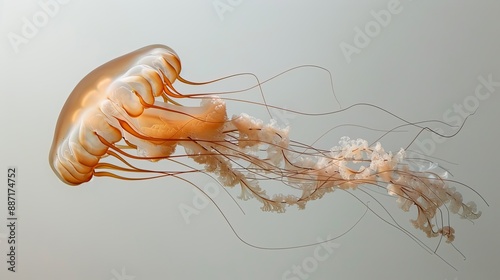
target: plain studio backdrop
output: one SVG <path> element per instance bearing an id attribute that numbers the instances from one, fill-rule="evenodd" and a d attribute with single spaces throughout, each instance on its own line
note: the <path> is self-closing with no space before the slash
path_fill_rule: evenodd
<path id="1" fill-rule="evenodd" d="M 0 208 L 0 279 L 137 279 L 497 279 L 500 274 L 499 221 L 500 193 L 497 179 L 500 91 L 500 40 L 498 34 L 500 3 L 496 1 L 412 1 L 408 0 L 262 1 L 234 0 L 152 1 L 0 0 L 1 19 L 0 42 L 0 114 L 2 122 Z M 373 199 L 359 191 L 345 192 L 337 191 L 309 204 L 303 212 L 291 207 L 285 214 L 261 212 L 258 202 L 237 200 L 245 215 L 230 197 L 239 195 L 237 188 L 225 192 L 211 179 L 202 173 L 186 178 L 211 194 L 241 238 L 254 245 L 266 247 L 288 247 L 313 243 L 348 232 L 332 242 L 298 249 L 264 250 L 250 247 L 239 240 L 212 203 L 206 203 L 189 183 L 173 178 L 136 182 L 98 178 L 78 187 L 67 186 L 54 175 L 48 163 L 48 154 L 59 112 L 72 89 L 90 71 L 109 60 L 149 44 L 166 44 L 179 54 L 183 67 L 183 76 L 189 80 L 203 81 L 241 72 L 253 73 L 263 80 L 295 66 L 316 65 L 329 70 L 333 78 L 335 94 L 342 108 L 357 103 L 374 104 L 412 122 L 427 120 L 443 121 L 456 127 L 436 122 L 426 124 L 450 134 L 474 111 L 459 134 L 449 139 L 438 138 L 425 131 L 409 148 L 433 158 L 454 175 L 453 179 L 469 185 L 488 201 L 489 207 L 471 190 L 459 185 L 466 201 L 475 200 L 484 215 L 473 223 L 451 216 L 451 222 L 457 230 L 454 245 L 466 258 L 448 244 L 441 243 L 436 255 L 369 211 L 353 229 L 349 230 L 367 209 L 356 197 L 368 204 L 377 213 L 384 213 L 377 200 L 392 213 L 397 222 L 433 250 L 439 242 L 413 229 L 409 221 L 416 211 L 405 213 L 397 209 L 395 199 L 371 192 Z M 280 125 L 290 125 L 292 138 L 308 144 L 333 127 L 340 125 L 315 144 L 323 148 L 334 147 L 342 136 L 374 140 L 383 133 L 352 125 L 388 130 L 402 123 L 382 111 L 367 107 L 357 107 L 344 113 L 315 118 L 300 116 L 281 109 L 270 112 Z M 340 109 L 333 95 L 327 71 L 309 67 L 290 72 L 265 84 L 262 90 L 269 103 L 283 108 L 313 113 Z M 7 170 L 10 165 L 17 168 L 16 216 L 16 272 L 9 271 L 10 231 L 7 225 Z M 380 141 L 389 151 L 406 147 L 419 130 L 405 126 Z M 242 77 L 207 87 L 180 87 L 184 92 L 221 91 L 245 87 L 256 82 L 249 77 Z M 267 110 L 246 103 L 230 102 L 227 107 L 230 115 L 244 112 L 269 122 Z M 257 90 L 238 97 L 253 100 L 263 100 Z M 167 170 L 173 165 L 165 160 L 152 166 Z"/>

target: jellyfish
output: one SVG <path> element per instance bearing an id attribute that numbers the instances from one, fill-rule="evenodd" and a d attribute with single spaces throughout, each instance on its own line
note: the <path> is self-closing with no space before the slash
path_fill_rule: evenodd
<path id="1" fill-rule="evenodd" d="M 442 236 L 448 243 L 455 239 L 455 229 L 448 224 L 436 222 L 443 209 L 470 221 L 481 216 L 474 202 L 464 202 L 461 194 L 450 185 L 450 181 L 433 165 L 429 168 L 408 158 L 405 148 L 395 152 L 385 151 L 380 143 L 369 144 L 366 140 L 344 137 L 329 150 L 316 148 L 289 138 L 289 127 L 283 127 L 271 120 L 267 124 L 258 118 L 243 113 L 229 117 L 226 110 L 226 100 L 218 94 L 181 93 L 174 86 L 175 82 L 198 85 L 181 77 L 181 62 L 175 51 L 165 45 L 151 45 L 114 59 L 93 70 L 78 83 L 63 106 L 57 122 L 49 158 L 50 166 L 60 180 L 69 185 L 80 185 L 96 177 L 110 177 L 123 180 L 138 180 L 181 175 L 197 172 L 212 173 L 224 187 L 239 187 L 241 200 L 256 199 L 262 204 L 262 211 L 284 212 L 286 208 L 294 205 L 303 210 L 308 203 L 336 190 L 354 191 L 361 186 L 381 190 L 394 197 L 402 211 L 416 210 L 416 217 L 410 222 L 429 237 Z M 138 165 L 142 162 L 155 162 L 168 159 L 181 165 L 179 170 L 150 170 Z M 279 181 L 291 192 L 268 194 L 265 184 L 269 181 Z M 188 158 L 203 168 L 199 169 L 178 161 L 179 157 Z M 199 99 L 199 106 L 187 106 L 182 104 L 185 99 Z"/>

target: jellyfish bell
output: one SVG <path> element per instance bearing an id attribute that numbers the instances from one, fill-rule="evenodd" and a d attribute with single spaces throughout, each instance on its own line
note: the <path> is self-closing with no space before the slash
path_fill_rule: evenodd
<path id="1" fill-rule="evenodd" d="M 442 236 L 452 243 L 455 231 L 442 215 L 443 209 L 466 219 L 477 219 L 481 213 L 472 202 L 464 203 L 461 194 L 449 185 L 450 181 L 438 174 L 435 167 L 429 168 L 420 163 L 408 160 L 404 148 L 395 153 L 385 151 L 379 142 L 370 146 L 366 140 L 342 137 L 338 145 L 329 150 L 321 149 L 289 139 L 289 127 L 281 127 L 274 122 L 267 123 L 243 113 L 228 118 L 224 99 L 215 95 L 205 94 L 180 94 L 173 85 L 176 80 L 191 85 L 203 84 L 188 81 L 179 76 L 181 69 L 180 59 L 173 50 L 165 46 L 153 45 L 141 49 L 108 62 L 90 73 L 76 86 L 62 109 L 55 131 L 49 161 L 56 175 L 64 182 L 71 185 L 78 185 L 87 182 L 94 176 L 105 176 L 126 180 L 143 179 L 116 174 L 128 173 L 153 174 L 150 178 L 181 175 L 201 171 L 187 164 L 176 162 L 186 170 L 176 171 L 148 170 L 136 166 L 134 162 L 146 161 L 173 160 L 176 147 L 181 145 L 185 151 L 179 157 L 190 159 L 204 167 L 203 172 L 215 174 L 222 185 L 229 187 L 240 186 L 242 200 L 254 198 L 261 202 L 263 211 L 285 212 L 286 207 L 293 205 L 303 209 L 308 202 L 322 198 L 325 194 L 338 189 L 354 191 L 361 186 L 378 190 L 385 190 L 389 195 L 397 197 L 397 202 L 402 211 L 417 210 L 417 217 L 411 223 L 429 237 Z M 290 189 L 290 193 L 276 193 L 270 196 L 261 185 L 271 181 L 279 181 Z M 183 98 L 201 98 L 200 106 L 189 107 L 179 104 Z M 106 163 L 105 158 L 117 159 L 118 164 Z"/>
<path id="2" fill-rule="evenodd" d="M 130 142 L 136 141 L 139 147 L 150 144 L 146 141 L 142 141 L 131 133 L 131 129 L 124 128 L 119 125 L 127 122 L 129 126 L 135 126 L 141 129 L 143 133 L 152 138 L 176 134 L 175 128 L 160 130 L 160 126 L 167 127 L 166 123 L 158 123 L 158 118 L 154 115 L 160 110 L 173 110 L 169 104 L 155 102 L 155 97 L 160 96 L 168 85 L 174 82 L 181 70 L 181 65 L 178 56 L 171 48 L 161 45 L 152 45 L 140 49 L 115 59 L 95 69 L 82 79 L 71 93 L 63 107 L 56 125 L 52 146 L 50 151 L 49 160 L 51 166 L 56 175 L 66 184 L 77 185 L 88 181 L 93 177 L 94 168 L 109 147 L 101 141 L 99 137 L 106 139 L 110 143 L 116 143 L 127 133 Z M 211 103 L 191 110 L 187 107 L 175 108 L 176 114 L 171 123 L 177 121 L 177 126 L 182 126 L 182 120 L 187 118 L 179 110 L 191 111 L 194 115 L 204 115 L 204 109 L 210 110 Z M 165 143 L 161 148 L 163 155 L 166 149 L 171 151 L 174 144 Z M 154 148 L 142 150 L 155 154 Z M 148 108 L 144 113 L 144 108 Z M 215 118 L 214 114 L 210 115 Z"/>

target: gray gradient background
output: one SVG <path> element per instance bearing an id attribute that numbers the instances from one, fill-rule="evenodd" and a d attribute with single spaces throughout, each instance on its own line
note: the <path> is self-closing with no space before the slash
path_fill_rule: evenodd
<path id="1" fill-rule="evenodd" d="M 193 80 L 204 80 L 238 72 L 253 72 L 263 79 L 296 65 L 311 64 L 323 66 L 332 72 L 337 96 L 343 107 L 362 101 L 379 105 L 411 121 L 432 119 L 443 120 L 443 114 L 472 95 L 480 77 L 492 74 L 493 80 L 500 81 L 499 1 L 401 1 L 402 11 L 348 64 L 339 47 L 342 42 L 353 43 L 355 26 L 362 28 L 373 19 L 369 11 L 385 9 L 389 1 L 243 1 L 220 19 L 211 1 L 70 1 L 15 54 L 7 36 L 11 31 L 20 34 L 23 16 L 28 18 L 41 9 L 37 1 L 1 1 L 0 68 L 2 137 L 0 157 L 2 172 L 10 165 L 19 167 L 18 204 L 18 273 L 8 273 L 4 261 L 0 262 L 0 279 L 116 279 L 123 269 L 136 280 L 155 279 L 282 279 L 283 273 L 314 255 L 315 246 L 301 249 L 269 251 L 251 248 L 238 240 L 212 204 L 204 209 L 186 225 L 178 209 L 180 204 L 191 205 L 194 194 L 191 186 L 172 177 L 146 182 L 126 182 L 97 178 L 84 186 L 73 188 L 62 184 L 52 172 L 47 161 L 54 126 L 65 99 L 79 80 L 97 66 L 115 57 L 148 44 L 159 43 L 170 45 L 182 58 L 184 76 Z M 453 248 L 444 244 L 439 249 L 440 256 L 455 266 L 457 271 L 413 242 L 410 238 L 369 213 L 352 231 L 335 241 L 338 249 L 309 274 L 309 279 L 496 279 L 500 276 L 498 159 L 500 87 L 488 99 L 480 102 L 479 109 L 457 136 L 437 145 L 431 156 L 439 158 L 458 180 L 470 185 L 490 202 L 489 208 L 470 191 L 464 191 L 465 200 L 475 199 L 484 216 L 473 223 L 452 218 L 458 234 L 455 244 L 468 259 L 464 261 Z M 252 244 L 271 247 L 300 245 L 345 232 L 366 209 L 350 195 L 338 191 L 308 205 L 306 211 L 289 210 L 286 214 L 262 213 L 255 201 L 239 202 L 247 215 L 242 214 L 226 194 L 221 192 L 215 199 L 241 236 Z M 287 108 L 316 112 L 336 109 L 325 73 L 309 69 L 274 80 L 264 90 L 271 103 Z M 316 120 L 286 115 L 280 120 L 292 126 L 292 138 L 307 142 L 337 124 L 354 123 L 388 129 L 400 123 L 376 110 L 359 108 L 346 113 Z M 415 214 L 397 211 L 394 200 L 378 196 L 402 225 L 431 247 L 436 246 L 436 242 L 411 229 L 408 219 Z M 375 139 L 377 133 L 353 127 L 334 130 L 320 145 L 333 147 L 342 135 Z M 410 141 L 413 130 L 408 133 L 393 133 L 384 143 L 391 149 L 397 149 Z M 265 119 L 266 113 L 246 105 L 233 104 L 230 114 L 244 111 Z M 4 224 L 6 213 L 6 188 L 3 184 L 0 193 L 0 224 Z M 5 258 L 7 247 L 5 240 L 6 226 L 0 226 L 0 261 Z M 201 187 L 211 183 L 202 174 L 188 178 Z M 213 86 L 217 91 L 240 85 L 229 83 Z M 360 196 L 364 200 L 375 206 L 375 200 Z M 429 134 L 422 134 L 420 140 L 430 139 Z"/>

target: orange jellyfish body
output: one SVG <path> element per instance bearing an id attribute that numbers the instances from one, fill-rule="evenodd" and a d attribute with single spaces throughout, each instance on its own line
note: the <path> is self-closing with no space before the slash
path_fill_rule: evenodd
<path id="1" fill-rule="evenodd" d="M 336 189 L 353 190 L 362 185 L 384 190 L 389 194 L 396 197 L 401 210 L 408 211 L 412 206 L 417 209 L 417 218 L 411 221 L 415 227 L 426 233 L 428 237 L 445 236 L 450 243 L 454 238 L 454 229 L 447 224 L 446 219 L 435 214 L 445 208 L 465 219 L 476 219 L 481 215 L 473 202 L 464 203 L 461 194 L 449 186 L 445 177 L 439 175 L 435 168 L 427 168 L 406 158 L 403 148 L 396 153 L 386 152 L 379 143 L 369 146 L 366 140 L 342 138 L 338 145 L 330 150 L 322 150 L 288 139 L 288 128 L 279 127 L 273 122 L 268 124 L 245 114 L 227 117 L 225 100 L 213 95 L 184 95 L 176 91 L 172 84 L 177 80 L 193 85 L 179 76 L 181 69 L 180 59 L 172 49 L 160 44 L 145 47 L 104 64 L 90 73 L 76 86 L 62 109 L 55 131 L 49 159 L 53 171 L 64 183 L 76 185 L 89 181 L 93 176 L 107 176 L 120 179 L 134 180 L 139 178 L 122 176 L 115 173 L 152 173 L 160 176 L 176 176 L 184 171 L 171 172 L 146 170 L 137 167 L 128 161 L 171 159 L 176 147 L 183 146 L 186 156 L 205 167 L 203 171 L 215 174 L 224 186 L 240 186 L 242 199 L 255 198 L 263 204 L 262 210 L 284 212 L 286 206 L 295 205 L 303 209 L 308 201 L 315 200 Z M 271 180 L 279 181 L 290 187 L 291 192 L 270 197 L 261 187 L 261 183 Z M 186 107 L 176 102 L 183 98 L 200 98 L 202 103 L 197 107 Z M 113 158 L 124 165 L 116 165 L 103 160 L 108 157 Z M 136 156 L 124 151 L 136 150 Z M 183 173 L 200 171 L 193 168 Z M 181 164 L 189 169 L 189 165 Z"/>
<path id="2" fill-rule="evenodd" d="M 191 108 L 155 101 L 155 97 L 161 96 L 167 86 L 175 81 L 181 69 L 180 61 L 174 51 L 166 46 L 152 45 L 115 59 L 99 67 L 87 75 L 75 88 L 64 105 L 57 123 L 49 160 L 52 168 L 63 182 L 74 185 L 89 181 L 92 177 L 101 157 L 105 155 L 110 145 L 124 138 L 134 145 L 146 156 L 166 157 L 172 153 L 175 147 L 175 141 L 167 141 L 173 137 L 182 138 L 215 130 L 225 121 L 224 103 L 217 101 L 205 102 L 198 108 Z M 160 118 L 162 113 L 170 118 Z"/>

